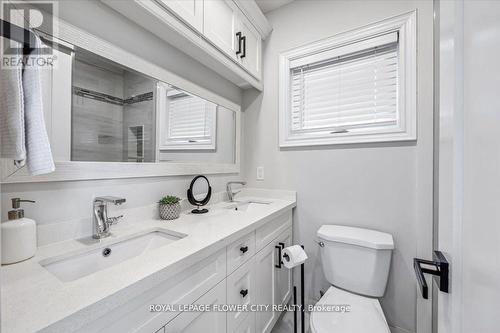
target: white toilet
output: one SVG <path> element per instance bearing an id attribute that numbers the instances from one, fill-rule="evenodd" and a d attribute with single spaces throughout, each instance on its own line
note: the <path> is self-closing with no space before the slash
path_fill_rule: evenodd
<path id="1" fill-rule="evenodd" d="M 315 306 L 315 310 L 311 312 L 310 321 L 311 333 L 327 333 L 331 332 L 346 333 L 391 333 L 377 297 L 384 296 L 394 244 L 392 235 L 385 233 L 367 229 L 333 225 L 322 225 L 317 233 L 321 246 L 321 258 L 325 277 L 332 285 Z M 343 312 L 336 308 L 332 308 L 331 305 L 349 305 L 349 311 Z"/>

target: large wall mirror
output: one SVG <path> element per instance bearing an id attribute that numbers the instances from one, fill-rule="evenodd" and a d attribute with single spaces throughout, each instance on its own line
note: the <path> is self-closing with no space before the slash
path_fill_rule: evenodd
<path id="1" fill-rule="evenodd" d="M 207 173 L 239 172 L 240 110 L 238 106 L 143 60 L 99 40 L 99 49 L 93 47 L 92 37 L 84 34 L 81 40 L 70 41 L 45 37 L 44 41 L 53 46 L 57 61 L 50 70 L 43 70 L 42 76 L 46 123 L 56 166 L 55 173 L 38 177 L 30 177 L 25 170 L 5 170 L 5 162 L 2 166 L 2 182 L 11 182 L 119 178 Z M 75 34 L 70 31 L 67 36 L 82 36 Z"/>

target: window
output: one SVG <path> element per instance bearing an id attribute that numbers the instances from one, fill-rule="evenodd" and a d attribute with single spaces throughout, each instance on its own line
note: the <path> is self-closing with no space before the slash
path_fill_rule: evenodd
<path id="1" fill-rule="evenodd" d="M 174 89 L 166 91 L 166 101 L 165 105 L 162 109 L 164 113 L 162 117 L 161 139 L 160 150 L 183 150 L 188 149 L 207 150 L 216 150 L 216 113 L 217 105 L 196 96 L 191 95 L 179 90 Z"/>
<path id="2" fill-rule="evenodd" d="M 280 142 L 281 147 L 333 144 L 411 140 L 416 139 L 415 74 L 415 54 L 414 15 L 413 13 L 324 40 L 281 54 L 280 61 Z"/>

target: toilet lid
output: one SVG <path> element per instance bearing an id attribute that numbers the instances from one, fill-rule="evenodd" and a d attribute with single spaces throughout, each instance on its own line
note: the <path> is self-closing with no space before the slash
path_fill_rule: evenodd
<path id="1" fill-rule="evenodd" d="M 312 332 L 317 333 L 337 332 L 340 333 L 390 333 L 390 331 L 378 299 L 370 298 L 350 293 L 332 286 L 328 290 L 315 306 L 311 314 L 310 322 Z"/>

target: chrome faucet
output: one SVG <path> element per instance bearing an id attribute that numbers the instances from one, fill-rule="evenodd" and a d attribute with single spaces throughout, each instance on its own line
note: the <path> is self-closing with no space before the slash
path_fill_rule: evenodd
<path id="1" fill-rule="evenodd" d="M 239 191 L 233 192 L 232 189 L 231 185 L 233 184 L 246 185 L 246 182 L 242 181 L 231 181 L 227 183 L 226 188 L 228 198 L 230 202 L 232 202 L 234 201 L 234 197 L 237 193 L 241 192 Z"/>
<path id="2" fill-rule="evenodd" d="M 126 199 L 117 197 L 109 196 L 105 196 L 103 197 L 98 197 L 94 198 L 93 203 L 93 238 L 98 239 L 109 237 L 111 235 L 110 230 L 110 226 L 119 222 L 123 215 L 115 217 L 107 217 L 107 203 L 112 203 L 115 205 L 120 205 L 126 201 Z"/>

